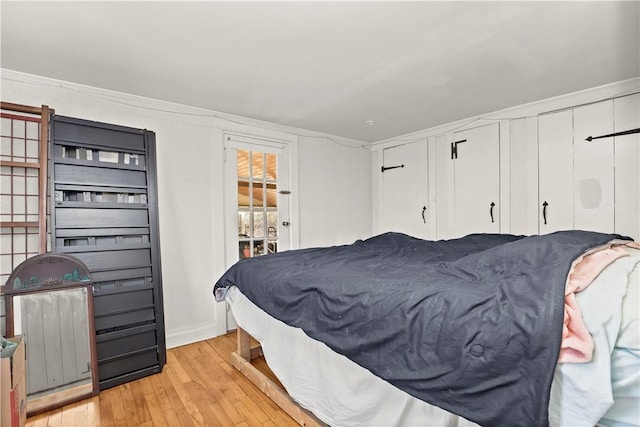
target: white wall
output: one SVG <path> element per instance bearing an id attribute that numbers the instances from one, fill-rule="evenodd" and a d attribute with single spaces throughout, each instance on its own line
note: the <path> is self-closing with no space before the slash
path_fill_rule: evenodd
<path id="1" fill-rule="evenodd" d="M 299 182 L 300 206 L 305 208 L 304 219 L 300 225 L 300 237 L 302 246 L 328 246 L 353 243 L 355 240 L 371 236 L 372 226 L 371 210 L 372 211 L 369 149 L 356 144 L 339 144 L 328 139 L 300 137 L 299 144 L 299 158 L 300 178 Z"/>
<path id="2" fill-rule="evenodd" d="M 225 332 L 225 306 L 215 302 L 212 293 L 213 284 L 226 268 L 224 234 L 224 155 L 222 135 L 224 130 L 296 142 L 300 133 L 309 136 L 309 132 L 210 111 L 5 70 L 1 70 L 1 96 L 3 101 L 33 106 L 47 105 L 61 115 L 151 130 L 156 133 L 160 235 L 167 347 L 172 347 L 212 337 Z M 347 242 L 371 233 L 371 194 L 368 151 L 363 149 L 347 149 L 322 138 L 302 137 L 298 154 L 298 178 L 300 197 L 296 204 L 300 232 L 299 242 L 292 243 L 301 247 Z M 349 183 L 349 194 L 344 194 L 345 183 Z M 236 182 L 227 184 L 235 189 Z"/>

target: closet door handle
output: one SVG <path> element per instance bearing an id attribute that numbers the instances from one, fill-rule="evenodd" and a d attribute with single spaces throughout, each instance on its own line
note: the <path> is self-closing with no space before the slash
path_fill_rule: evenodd
<path id="1" fill-rule="evenodd" d="M 422 211 L 422 218 L 424 223 L 426 223 L 426 219 L 425 214 L 427 209 L 426 206 L 423 206 Z"/>
<path id="2" fill-rule="evenodd" d="M 543 221 L 546 226 L 547 223 L 547 216 L 546 218 L 547 210 L 547 206 L 550 205 L 546 202 L 548 201 L 544 201 L 543 205 L 542 203 L 543 208 L 542 213 L 543 217 Z"/>
<path id="3" fill-rule="evenodd" d="M 494 223 L 493 209 L 495 205 L 495 203 L 493 202 L 491 202 L 490 207 L 490 212 L 491 222 Z"/>

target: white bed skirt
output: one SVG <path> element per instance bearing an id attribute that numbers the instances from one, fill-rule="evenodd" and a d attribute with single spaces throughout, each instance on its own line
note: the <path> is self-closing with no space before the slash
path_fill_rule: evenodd
<path id="1" fill-rule="evenodd" d="M 293 399 L 324 422 L 332 426 L 436 426 L 440 427 L 473 426 L 477 424 L 419 400 L 398 389 L 347 358 L 333 351 L 324 344 L 307 336 L 301 329 L 289 326 L 271 316 L 250 302 L 237 288 L 232 287 L 225 298 L 230 304 L 238 325 L 261 343 L 266 362 Z"/>

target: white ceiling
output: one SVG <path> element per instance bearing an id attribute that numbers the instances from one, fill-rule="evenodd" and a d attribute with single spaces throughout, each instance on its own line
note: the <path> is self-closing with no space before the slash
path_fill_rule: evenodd
<path id="1" fill-rule="evenodd" d="M 9 69 L 213 110 L 369 142 L 378 141 L 449 122 L 640 75 L 640 1 L 500 2 L 469 1 L 409 2 L 328 1 L 306 2 L 150 2 L 55 2 L 1 1 L 1 67 Z"/>

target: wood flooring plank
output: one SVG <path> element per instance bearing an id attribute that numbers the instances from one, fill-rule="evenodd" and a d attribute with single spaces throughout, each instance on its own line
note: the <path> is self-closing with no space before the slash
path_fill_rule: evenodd
<path id="1" fill-rule="evenodd" d="M 154 426 L 166 426 L 168 425 L 164 416 L 163 412 L 158 403 L 156 395 L 154 393 L 144 394 L 145 401 L 150 413 L 152 421 Z"/>
<path id="2" fill-rule="evenodd" d="M 183 349 L 175 354 L 177 361 L 181 363 L 184 371 L 192 380 L 189 386 L 200 389 L 199 397 L 206 397 L 206 399 L 198 403 L 198 408 L 207 421 L 208 417 L 206 413 L 213 414 L 213 416 L 219 419 L 220 425 L 232 425 L 232 420 L 219 404 L 217 396 L 214 391 L 221 383 L 213 379 L 209 375 L 203 374 L 202 370 L 207 372 L 209 364 L 198 363 L 198 359 L 201 357 L 203 349 L 210 353 L 210 349 L 206 345 L 202 348 L 197 344 Z"/>
<path id="3" fill-rule="evenodd" d="M 221 408 L 229 419 L 233 421 L 236 425 L 244 420 L 244 415 L 237 410 L 234 406 L 233 403 L 226 399 L 224 399 L 223 394 L 218 392 L 217 394 L 219 403 Z"/>
<path id="4" fill-rule="evenodd" d="M 81 404 L 77 403 L 72 403 L 72 404 L 65 406 L 61 415 L 60 421 L 60 425 L 64 426 L 69 425 L 73 425 L 75 418 L 75 416 L 78 411 Z"/>
<path id="5" fill-rule="evenodd" d="M 113 394 L 113 389 L 109 389 L 101 392 L 99 396 L 101 417 L 101 426 L 113 426 L 115 425 L 114 421 L 111 401 Z"/>
<path id="6" fill-rule="evenodd" d="M 205 420 L 196 405 L 195 405 L 185 387 L 185 384 L 189 382 L 184 383 L 179 379 L 178 375 L 173 375 L 173 371 L 175 363 L 174 364 L 165 368 L 163 372 L 168 374 L 168 377 L 175 390 L 178 397 L 189 414 L 195 426 L 196 425 L 204 425 Z"/>
<path id="7" fill-rule="evenodd" d="M 167 350 L 167 362 L 161 373 L 103 390 L 100 394 L 27 419 L 26 427 L 57 426 L 71 427 L 78 426 L 106 427 L 111 426 L 139 426 L 144 427 L 169 426 L 185 426 L 296 427 L 295 421 L 284 412 L 232 366 L 230 353 L 236 350 L 236 337 L 234 333 Z M 275 379 L 262 357 L 252 363 L 270 378 Z"/>
<path id="8" fill-rule="evenodd" d="M 132 405 L 135 409 L 136 417 L 137 421 L 141 424 L 152 421 L 152 417 L 145 399 L 145 389 L 143 385 L 141 380 L 136 380 L 129 383 L 130 387 L 130 396 Z"/>
<path id="9" fill-rule="evenodd" d="M 173 408 L 173 404 L 167 393 L 164 388 L 164 385 L 160 382 L 158 382 L 158 386 L 155 390 L 155 395 L 161 410 L 168 425 L 172 426 L 181 425 L 178 416 Z"/>
<path id="10" fill-rule="evenodd" d="M 149 377 L 145 377 L 138 380 L 142 388 L 143 395 L 152 394 L 154 393 L 151 383 L 149 380 Z"/>
<path id="11" fill-rule="evenodd" d="M 87 427 L 99 427 L 101 424 L 101 417 L 99 396 L 93 396 L 87 400 Z"/>
<path id="12" fill-rule="evenodd" d="M 59 411 L 55 412 L 51 412 L 47 420 L 47 425 L 53 427 L 58 426 L 62 426 L 62 421 L 63 411 Z"/>
<path id="13" fill-rule="evenodd" d="M 78 426 L 86 426 L 89 424 L 88 419 L 88 400 L 84 399 L 86 400 L 79 401 L 76 407 L 73 415 L 73 419 L 71 421 L 71 425 Z"/>
<path id="14" fill-rule="evenodd" d="M 235 408 L 236 407 L 238 411 L 243 413 L 246 414 L 246 421 L 249 425 L 253 426 L 257 426 L 262 424 L 262 421 L 261 421 L 256 417 L 254 413 L 252 413 L 242 400 L 239 401 L 234 403 Z"/>
<path id="15" fill-rule="evenodd" d="M 233 338 L 231 341 L 229 338 L 230 333 L 222 337 L 218 337 L 211 340 L 207 340 L 206 343 L 212 348 L 217 359 L 225 362 L 220 365 L 226 373 L 230 375 L 234 373 L 235 369 L 231 363 L 231 352 L 236 351 L 236 345 L 235 334 L 233 334 Z M 218 338 L 223 338 L 215 342 L 214 340 Z"/>
<path id="16" fill-rule="evenodd" d="M 175 351 L 168 352 L 168 358 L 167 356 L 168 361 L 167 365 L 171 364 L 170 365 L 174 375 L 176 376 L 178 380 L 184 383 L 191 381 L 191 379 L 186 373 L 182 367 L 181 363 L 178 361 L 177 356 L 179 353 L 179 349 L 172 349 Z"/>
<path id="17" fill-rule="evenodd" d="M 239 386 L 241 390 L 238 394 L 238 396 L 246 395 L 250 398 L 255 401 L 260 402 L 268 398 L 265 394 L 260 391 L 255 385 L 248 380 L 245 376 L 238 372 L 234 372 L 232 376 L 233 381 Z"/>
<path id="18" fill-rule="evenodd" d="M 124 384 L 120 387 L 114 387 L 107 390 L 111 398 L 111 409 L 113 416 L 113 423 L 118 426 L 121 425 L 132 425 L 129 421 L 129 414 L 127 414 L 127 410 L 125 408 L 125 403 L 122 397 L 122 391 Z"/>
<path id="19" fill-rule="evenodd" d="M 187 409 L 180 398 L 169 378 L 167 372 L 163 375 L 158 375 L 160 382 L 168 400 L 170 401 L 172 410 L 179 421 L 179 425 L 185 427 L 195 426 Z"/>
<path id="20" fill-rule="evenodd" d="M 205 425 L 217 425 L 221 426 L 225 425 L 229 425 L 229 421 L 225 424 L 219 416 L 223 414 L 216 413 L 204 398 L 201 386 L 197 383 L 192 381 L 184 385 L 192 400 L 202 415 Z"/>
<path id="21" fill-rule="evenodd" d="M 125 420 L 130 425 L 137 425 L 141 424 L 145 419 L 141 420 L 138 416 L 138 409 L 137 402 L 133 394 L 132 387 L 132 382 L 126 383 L 119 387 L 117 387 L 120 392 L 120 398 L 122 402 L 122 408 L 124 411 L 124 416 L 119 417 L 117 423 L 120 424 L 121 420 Z M 145 406 L 143 404 L 142 411 L 143 416 L 145 416 L 144 411 Z"/>
<path id="22" fill-rule="evenodd" d="M 281 409 L 270 400 L 266 400 L 259 404 L 260 408 L 269 416 L 269 420 L 268 420 L 262 425 L 268 424 L 270 421 L 274 423 L 279 427 L 295 427 L 299 425 L 289 416 L 283 417 L 285 415 Z"/>
<path id="23" fill-rule="evenodd" d="M 49 412 L 45 413 L 41 414 L 35 415 L 29 418 L 30 426 L 33 427 L 41 427 L 48 426 L 48 424 Z"/>
<path id="24" fill-rule="evenodd" d="M 245 418 L 241 415 L 233 410 L 233 404 L 230 404 L 221 399 L 221 395 L 217 389 L 217 383 L 215 387 L 206 387 L 207 392 L 202 394 L 206 400 L 207 404 L 211 407 L 213 411 L 224 425 L 231 425 Z"/>

